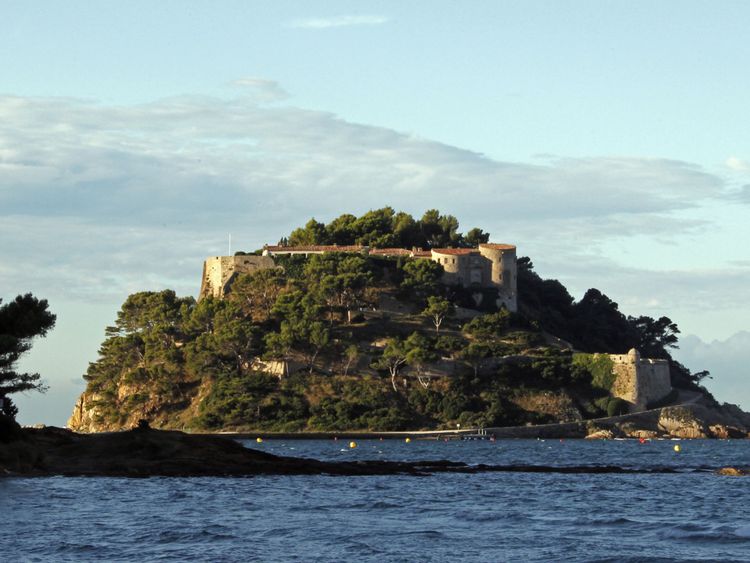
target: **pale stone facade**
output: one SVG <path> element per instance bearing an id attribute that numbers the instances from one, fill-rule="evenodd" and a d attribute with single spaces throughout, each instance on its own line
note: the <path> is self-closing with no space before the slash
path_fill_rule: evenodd
<path id="1" fill-rule="evenodd" d="M 209 296 L 222 297 L 226 294 L 234 278 L 241 273 L 251 273 L 264 269 L 274 268 L 275 264 L 272 258 L 265 256 L 242 255 L 234 256 L 218 256 L 209 258 L 204 261 L 201 287 L 199 295 L 199 299 Z"/>
<path id="2" fill-rule="evenodd" d="M 486 243 L 474 248 L 438 248 L 426 251 L 417 249 L 389 248 L 370 249 L 366 246 L 266 246 L 263 251 L 263 256 L 321 254 L 327 252 L 355 252 L 383 256 L 402 256 L 416 258 L 428 258 L 440 264 L 444 268 L 443 282 L 447 285 L 460 285 L 466 288 L 495 288 L 498 292 L 497 307 L 503 306 L 513 312 L 517 311 L 517 282 L 516 247 L 512 245 Z"/>
<path id="3" fill-rule="evenodd" d="M 443 266 L 444 270 L 443 282 L 448 285 L 455 284 L 468 288 L 474 287 L 483 288 L 496 288 L 498 292 L 498 306 L 505 306 L 509 311 L 517 312 L 517 282 L 516 247 L 511 244 L 479 244 L 478 249 L 432 249 L 430 258 Z"/>
<path id="4" fill-rule="evenodd" d="M 664 398 L 672 391 L 670 379 L 669 366 L 667 360 L 641 358 L 638 350 L 632 349 L 626 355 L 608 355 L 614 364 L 613 368 L 616 378 L 612 390 L 612 395 L 623 399 L 631 404 L 631 412 L 638 412 L 646 409 L 648 404 Z"/>
<path id="5" fill-rule="evenodd" d="M 202 282 L 199 299 L 209 296 L 222 297 L 227 293 L 236 275 L 276 267 L 272 256 L 279 255 L 298 255 L 321 254 L 328 252 L 354 252 L 382 256 L 399 256 L 430 259 L 440 264 L 444 268 L 443 282 L 447 285 L 460 285 L 466 288 L 494 288 L 498 291 L 497 307 L 503 306 L 513 312 L 517 311 L 517 282 L 516 247 L 512 245 L 486 243 L 474 248 L 441 248 L 425 251 L 417 249 L 389 248 L 370 249 L 366 246 L 355 245 L 349 246 L 265 246 L 261 256 L 249 255 L 211 257 L 204 262 Z"/>

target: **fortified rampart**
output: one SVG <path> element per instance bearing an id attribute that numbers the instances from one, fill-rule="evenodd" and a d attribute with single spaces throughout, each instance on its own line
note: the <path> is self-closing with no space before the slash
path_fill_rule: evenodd
<path id="1" fill-rule="evenodd" d="M 466 288 L 495 288 L 498 294 L 497 307 L 504 306 L 511 311 L 517 311 L 517 286 L 516 247 L 512 245 L 484 243 L 475 248 L 438 248 L 429 250 L 394 248 L 380 248 L 376 249 L 358 245 L 346 246 L 265 246 L 262 256 L 249 255 L 219 256 L 209 258 L 204 262 L 203 275 L 199 299 L 209 296 L 222 297 L 227 293 L 235 276 L 241 273 L 248 273 L 275 267 L 274 255 L 298 255 L 321 254 L 328 252 L 353 252 L 382 256 L 399 256 L 430 259 L 440 264 L 444 268 L 443 282 L 447 285 L 460 285 Z"/>
<path id="2" fill-rule="evenodd" d="M 616 378 L 612 388 L 612 395 L 623 399 L 631 404 L 631 412 L 638 412 L 646 409 L 648 404 L 658 401 L 666 397 L 672 390 L 670 379 L 669 365 L 667 360 L 655 359 L 643 359 L 637 350 L 632 349 L 625 355 L 608 355 L 613 363 L 613 370 Z"/>
<path id="3" fill-rule="evenodd" d="M 430 259 L 440 264 L 444 268 L 443 282 L 447 285 L 460 285 L 466 288 L 495 288 L 498 292 L 497 306 L 504 306 L 511 311 L 517 311 L 517 282 L 516 247 L 512 245 L 486 243 L 474 248 L 435 248 L 430 250 L 394 248 L 370 248 L 366 246 L 266 246 L 263 251 L 263 256 L 321 254 L 327 252 L 354 252 L 382 256 L 401 256 Z"/>
<path id="4" fill-rule="evenodd" d="M 250 273 L 264 269 L 274 268 L 275 264 L 272 258 L 265 256 L 238 255 L 234 256 L 218 256 L 209 258 L 204 261 L 201 287 L 199 295 L 199 299 L 209 296 L 222 297 L 226 294 L 234 278 L 241 273 Z"/>

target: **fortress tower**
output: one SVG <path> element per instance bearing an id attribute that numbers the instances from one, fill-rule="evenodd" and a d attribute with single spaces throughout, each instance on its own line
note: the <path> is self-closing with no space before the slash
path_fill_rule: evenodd
<path id="1" fill-rule="evenodd" d="M 431 249 L 431 259 L 442 265 L 444 270 L 443 282 L 447 284 L 456 284 L 468 288 L 474 287 L 481 288 L 495 287 L 498 291 L 498 306 L 504 305 L 510 311 L 517 311 L 517 280 L 516 247 L 508 244 L 494 244 L 487 243 L 479 245 L 478 249 L 452 248 Z"/>
<path id="2" fill-rule="evenodd" d="M 508 244 L 485 243 L 476 248 L 434 248 L 429 250 L 394 248 L 372 248 L 358 245 L 346 246 L 277 246 L 265 245 L 262 256 L 248 255 L 211 257 L 204 262 L 203 276 L 199 299 L 207 296 L 222 297 L 227 293 L 234 278 L 237 274 L 275 267 L 273 256 L 323 254 L 329 252 L 344 252 L 368 254 L 383 256 L 405 256 L 422 259 L 430 259 L 440 264 L 444 269 L 443 282 L 447 285 L 460 285 L 468 289 L 475 288 L 480 289 L 493 288 L 497 290 L 497 307 L 504 306 L 510 311 L 517 312 L 517 281 L 516 246 Z"/>
<path id="3" fill-rule="evenodd" d="M 616 378 L 611 391 L 613 396 L 621 398 L 630 403 L 632 412 L 637 412 L 648 409 L 648 405 L 666 397 L 672 391 L 668 361 L 660 359 L 644 359 L 636 349 L 631 349 L 626 355 L 608 355 L 613 363 L 613 370 Z"/>
<path id="4" fill-rule="evenodd" d="M 273 259 L 267 256 L 239 255 L 237 256 L 217 256 L 208 258 L 204 261 L 201 287 L 198 299 L 202 299 L 207 296 L 222 297 L 227 293 L 232 282 L 239 273 L 251 273 L 256 271 L 276 267 Z"/>

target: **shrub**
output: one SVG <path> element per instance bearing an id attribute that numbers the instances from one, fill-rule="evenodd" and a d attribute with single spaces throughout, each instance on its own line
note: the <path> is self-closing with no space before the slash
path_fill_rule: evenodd
<path id="1" fill-rule="evenodd" d="M 621 398 L 616 398 L 612 397 L 609 401 L 607 405 L 607 415 L 611 417 L 616 416 L 627 414 L 629 411 L 629 403 Z"/>
<path id="2" fill-rule="evenodd" d="M 592 386 L 610 392 L 615 381 L 616 376 L 613 370 L 614 366 L 613 362 L 607 354 L 598 354 L 578 353 L 573 355 L 573 365 L 584 369 L 590 373 L 592 378 L 591 382 Z"/>

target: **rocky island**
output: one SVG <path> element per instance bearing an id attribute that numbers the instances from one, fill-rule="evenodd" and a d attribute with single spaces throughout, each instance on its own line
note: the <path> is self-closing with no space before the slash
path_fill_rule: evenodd
<path id="1" fill-rule="evenodd" d="M 478 228 L 460 234 L 456 218 L 430 209 L 420 220 L 385 207 L 358 217 L 345 214 L 324 225 L 312 219 L 278 243 L 253 252 L 206 259 L 199 298 L 179 297 L 171 290 L 130 295 L 84 377 L 87 383 L 67 426 L 82 433 L 130 429 L 142 418 L 156 428 L 201 432 L 226 431 L 296 432 L 485 428 L 500 437 L 566 436 L 571 437 L 746 437 L 750 428 L 748 415 L 732 405 L 719 405 L 700 383 L 708 372 L 692 372 L 671 358 L 670 349 L 677 346 L 679 328 L 667 317 L 625 316 L 603 292 L 592 288 L 577 302 L 559 281 L 539 277 L 530 259 L 516 256 L 515 245 L 489 242 L 489 235 Z"/>

